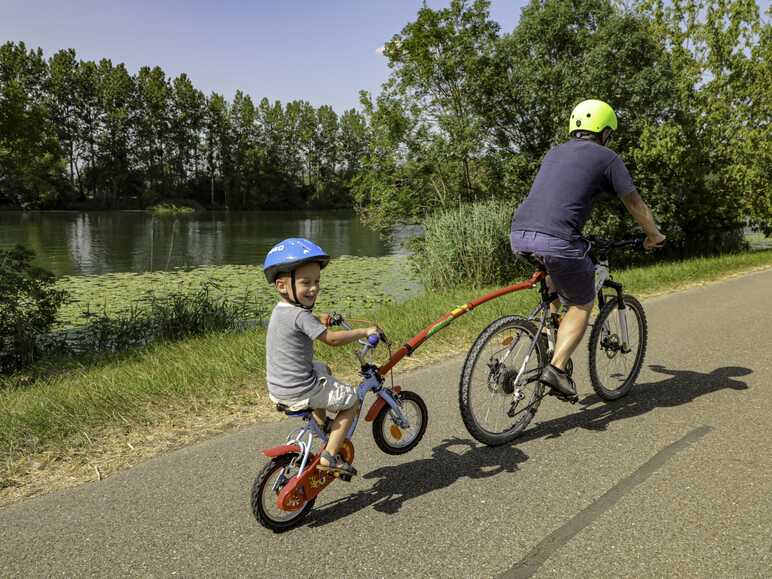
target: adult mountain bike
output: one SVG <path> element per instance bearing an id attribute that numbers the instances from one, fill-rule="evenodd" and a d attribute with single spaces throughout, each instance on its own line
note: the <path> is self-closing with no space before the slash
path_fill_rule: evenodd
<path id="1" fill-rule="evenodd" d="M 544 265 L 529 253 L 519 255 L 537 267 L 529 281 L 538 282 L 541 301 L 528 317 L 508 315 L 494 321 L 480 333 L 468 353 L 461 374 L 459 392 L 459 405 L 464 424 L 471 435 L 481 443 L 492 446 L 509 443 L 523 432 L 535 415 L 543 398 L 548 394 L 575 403 L 579 397 L 565 397 L 554 392 L 540 381 L 542 369 L 550 362 L 561 317 L 550 311 L 550 305 L 558 296 L 547 287 Z M 643 249 L 643 239 L 617 241 L 592 239 L 590 256 L 595 266 L 595 281 L 599 312 L 593 323 L 589 338 L 589 371 L 592 388 L 603 400 L 616 400 L 628 394 L 633 387 L 641 369 L 646 351 L 647 323 L 643 307 L 636 298 L 624 292 L 623 285 L 612 278 L 608 262 L 611 252 L 626 248 Z M 565 369 L 570 376 L 574 370 L 570 359 Z"/>

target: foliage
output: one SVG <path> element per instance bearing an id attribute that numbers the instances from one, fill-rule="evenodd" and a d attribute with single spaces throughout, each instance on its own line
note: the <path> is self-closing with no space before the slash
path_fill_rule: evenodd
<path id="1" fill-rule="evenodd" d="M 19 208 L 114 207 L 140 208 L 162 202 L 192 199 L 203 205 L 239 209 L 351 206 L 351 181 L 358 168 L 366 136 L 362 115 L 351 109 L 339 117 L 328 105 L 316 108 L 303 101 L 269 103 L 265 98 L 256 105 L 249 96 L 238 90 L 230 103 L 215 92 L 207 98 L 184 73 L 170 79 L 160 67 L 142 67 L 132 76 L 122 64 L 78 60 L 74 49 L 60 50 L 46 62 L 40 49 L 28 51 L 24 43 L 0 45 L 0 203 Z"/>
<path id="2" fill-rule="evenodd" d="M 363 219 L 384 229 L 396 221 L 419 221 L 435 211 L 463 207 L 470 201 L 501 197 L 519 203 L 525 196 L 546 150 L 566 139 L 567 116 L 574 105 L 587 97 L 608 100 L 617 111 L 621 125 L 610 145 L 626 162 L 643 196 L 661 222 L 674 253 L 689 254 L 739 248 L 745 223 L 767 232 L 772 228 L 770 104 L 770 24 L 761 20 L 755 1 L 640 0 L 624 3 L 608 0 L 533 0 L 523 10 L 515 30 L 502 34 L 488 16 L 488 2 L 454 0 L 447 9 L 433 10 L 424 6 L 413 21 L 385 45 L 392 73 L 377 99 L 363 94 L 364 113 L 370 133 L 369 148 L 354 182 L 354 197 Z M 609 199 L 595 212 L 584 233 L 616 237 L 628 234 L 633 223 L 620 203 Z"/>
<path id="3" fill-rule="evenodd" d="M 31 265 L 35 253 L 19 245 L 10 250 L 0 250 L 0 373 L 8 373 L 30 364 L 40 355 L 40 338 L 46 335 L 56 320 L 57 311 L 66 298 L 66 292 L 55 288 L 53 275 L 46 271 Z"/>
<path id="4" fill-rule="evenodd" d="M 27 51 L 23 43 L 18 45 L 7 43 L 0 47 L 0 203 L 5 202 L 23 208 L 32 208 L 38 206 L 49 206 L 55 202 L 58 187 L 62 185 L 60 177 L 62 166 L 57 137 L 48 115 L 44 97 L 47 69 L 41 50 Z"/>
<path id="5" fill-rule="evenodd" d="M 140 274 L 128 273 L 110 273 L 97 276 L 82 276 L 62 277 L 57 282 L 57 287 L 68 292 L 70 300 L 60 311 L 60 329 L 79 327 L 89 322 L 92 317 L 84 317 L 83 312 L 104 312 L 111 318 L 130 317 L 132 308 L 149 311 L 153 303 L 173 294 L 194 296 L 203 285 L 210 283 L 210 292 L 213 298 L 242 297 L 258 311 L 268 312 L 278 299 L 275 289 L 266 282 L 261 270 L 257 267 L 229 265 L 201 267 L 183 270 L 145 272 Z M 414 294 L 420 287 L 416 279 L 409 272 L 404 257 L 371 258 L 346 256 L 332 260 L 323 273 L 321 290 L 317 307 L 326 310 L 334 310 L 357 315 L 379 303 L 385 303 Z"/>
<path id="6" fill-rule="evenodd" d="M 417 245 L 413 260 L 416 271 L 427 288 L 443 289 L 466 285 L 481 287 L 511 281 L 525 271 L 515 260 L 511 251 L 507 235 L 502 232 L 508 231 L 514 204 L 507 201 L 492 200 L 485 202 L 465 205 L 457 209 L 449 209 L 436 212 L 425 220 L 425 235 Z"/>
<path id="7" fill-rule="evenodd" d="M 265 311 L 251 303 L 247 294 L 241 299 L 233 299 L 220 295 L 215 284 L 210 281 L 202 284 L 195 292 L 174 292 L 159 298 L 153 297 L 146 308 L 133 303 L 118 313 L 110 313 L 105 307 L 98 313 L 87 311 L 84 316 L 88 323 L 68 336 L 67 345 L 71 352 L 119 352 L 157 340 L 174 341 L 193 336 L 241 328 L 246 319 L 265 318 Z"/>
<path id="8" fill-rule="evenodd" d="M 371 132 L 368 152 L 362 162 L 362 170 L 354 183 L 354 197 L 361 214 L 372 225 L 385 229 L 400 219 L 419 219 L 435 210 L 458 206 L 490 194 L 491 170 L 485 156 L 487 140 L 481 132 L 480 117 L 474 107 L 475 79 L 495 45 L 498 26 L 487 18 L 487 1 L 477 0 L 469 9 L 461 0 L 453 0 L 449 8 L 436 11 L 424 6 L 419 10 L 416 21 L 409 24 L 386 44 L 384 51 L 393 74 L 375 101 L 364 92 L 361 99 Z"/>

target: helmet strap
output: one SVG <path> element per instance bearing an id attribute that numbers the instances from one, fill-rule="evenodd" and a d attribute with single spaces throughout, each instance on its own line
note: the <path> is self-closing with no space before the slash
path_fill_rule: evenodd
<path id="1" fill-rule="evenodd" d="M 291 281 L 291 285 L 292 295 L 289 299 L 290 303 L 297 306 L 310 311 L 312 310 L 315 304 L 308 306 L 305 305 L 300 302 L 297 296 L 296 283 L 296 271 L 293 269 L 290 273 Z"/>

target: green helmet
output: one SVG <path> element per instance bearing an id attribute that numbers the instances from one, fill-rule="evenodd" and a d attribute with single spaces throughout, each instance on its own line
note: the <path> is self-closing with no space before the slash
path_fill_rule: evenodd
<path id="1" fill-rule="evenodd" d="M 617 119 L 614 111 L 612 107 L 603 101 L 590 99 L 583 101 L 574 108 L 571 114 L 569 124 L 569 136 L 576 131 L 587 131 L 595 133 L 600 133 L 607 127 L 613 130 L 617 130 Z"/>

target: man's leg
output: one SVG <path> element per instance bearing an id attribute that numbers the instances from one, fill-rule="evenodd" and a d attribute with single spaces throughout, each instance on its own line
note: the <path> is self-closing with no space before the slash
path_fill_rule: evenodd
<path id="1" fill-rule="evenodd" d="M 555 349 L 551 362 L 551 364 L 560 370 L 564 370 L 567 362 L 579 344 L 587 327 L 594 302 L 587 303 L 589 304 L 568 306 L 567 311 L 562 319 L 557 333 Z"/>

